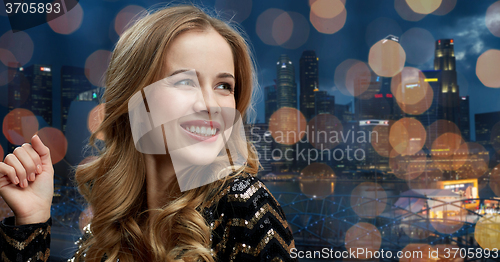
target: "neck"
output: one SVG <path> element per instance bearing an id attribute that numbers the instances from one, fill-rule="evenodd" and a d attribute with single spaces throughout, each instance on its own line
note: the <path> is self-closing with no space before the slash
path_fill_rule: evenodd
<path id="1" fill-rule="evenodd" d="M 177 184 L 177 180 L 174 168 L 171 160 L 170 155 L 149 155 L 145 155 L 146 175 L 146 181 L 147 199 L 148 209 L 153 209 L 162 207 L 174 199 L 180 194 L 180 190 Z"/>

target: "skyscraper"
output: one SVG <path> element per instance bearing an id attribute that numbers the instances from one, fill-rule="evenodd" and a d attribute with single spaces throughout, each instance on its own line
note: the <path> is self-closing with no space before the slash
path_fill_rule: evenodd
<path id="1" fill-rule="evenodd" d="M 459 89 L 457 81 L 456 62 L 454 51 L 454 43 L 453 39 L 440 39 L 436 41 L 434 65 L 434 70 L 441 70 L 441 86 L 439 103 L 442 109 L 438 118 L 454 122 L 458 126 L 460 126 L 460 120 L 459 109 L 460 105 Z"/>
<path id="2" fill-rule="evenodd" d="M 314 105 L 315 103 L 315 111 L 314 115 L 323 114 L 328 114 L 335 115 L 335 97 L 330 95 L 325 91 L 317 91 L 316 93 L 315 100 Z"/>
<path id="3" fill-rule="evenodd" d="M 379 119 L 393 119 L 397 113 L 397 103 L 395 103 L 391 90 L 391 78 L 382 77 L 372 74 L 369 80 L 369 88 L 364 93 L 359 96 L 354 98 L 355 108 L 355 113 L 358 120 Z"/>
<path id="4" fill-rule="evenodd" d="M 295 80 L 295 76 L 294 67 L 288 55 L 282 54 L 279 59 L 276 66 L 277 71 L 276 90 L 277 109 L 285 107 L 297 108 L 297 86 Z M 290 172 L 295 161 L 293 157 L 294 149 L 294 145 L 278 144 L 277 149 L 283 154 L 281 159 L 272 163 L 273 169 L 279 172 Z M 299 125 L 300 117 L 298 114 L 293 116 L 288 114 L 280 114 L 279 119 L 270 119 L 270 125 L 277 125 L 282 131 L 292 127 L 294 125 Z M 299 133 L 294 135 L 300 135 Z"/>
<path id="5" fill-rule="evenodd" d="M 306 120 L 310 120 L 314 115 L 315 107 L 314 103 L 315 99 L 315 91 L 319 90 L 318 69 L 318 62 L 319 58 L 316 56 L 315 51 L 307 50 L 303 52 L 300 61 L 300 110 L 303 114 L 305 116 Z"/>
<path id="6" fill-rule="evenodd" d="M 297 108 L 297 86 L 295 80 L 295 75 L 294 66 L 288 55 L 282 54 L 279 59 L 276 66 L 277 72 L 277 103 L 278 109 L 282 107 L 288 107 Z"/>
<path id="7" fill-rule="evenodd" d="M 265 86 L 265 123 L 269 123 L 269 120 L 271 116 L 277 109 L 277 98 L 276 93 L 277 93 L 276 89 L 276 85 Z"/>
<path id="8" fill-rule="evenodd" d="M 471 137 L 470 136 L 470 118 L 469 113 L 470 115 L 469 100 L 469 96 L 462 96 L 460 102 L 460 125 L 459 127 L 461 131 L 463 139 L 467 141 L 470 141 Z"/>
<path id="9" fill-rule="evenodd" d="M 62 130 L 65 134 L 68 114 L 71 103 L 80 93 L 90 90 L 92 86 L 85 75 L 85 72 L 83 68 L 76 67 L 70 66 L 63 66 L 61 69 L 61 116 Z"/>
<path id="10" fill-rule="evenodd" d="M 23 108 L 32 112 L 35 116 L 39 117 L 39 121 L 43 119 L 47 125 L 52 126 L 52 70 L 50 66 L 46 65 L 33 65 L 25 68 L 20 66 L 18 63 L 9 63 L 8 78 L 9 76 L 10 81 L 8 85 L 8 108 L 9 112 L 18 108 Z M 9 126 L 12 127 L 14 132 L 18 134 L 22 134 L 22 127 L 10 122 Z M 12 150 L 17 146 L 8 142 L 6 151 L 12 152 Z M 17 122 L 16 117 L 22 117 L 20 115 L 8 120 Z M 18 139 L 16 144 L 23 141 Z"/>
<path id="11" fill-rule="evenodd" d="M 34 114 L 42 117 L 46 122 L 50 126 L 52 126 L 52 69 L 50 65 L 40 65 L 37 64 L 24 68 L 24 74 L 26 78 L 27 78 L 31 85 L 31 91 L 25 104 L 25 108 L 31 110 Z"/>

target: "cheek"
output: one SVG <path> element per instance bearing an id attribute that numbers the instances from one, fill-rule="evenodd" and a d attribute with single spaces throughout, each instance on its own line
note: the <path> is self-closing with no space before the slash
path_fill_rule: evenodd
<path id="1" fill-rule="evenodd" d="M 220 105 L 221 107 L 230 108 L 236 108 L 236 104 L 235 97 L 233 96 L 229 96 L 225 97 L 220 101 Z"/>
<path id="2" fill-rule="evenodd" d="M 193 101 L 192 96 L 181 92 L 169 91 L 171 92 L 165 91 L 161 92 L 157 92 L 154 97 L 154 107 L 149 108 L 151 112 L 162 115 L 163 123 L 176 120 L 184 116 L 188 110 L 192 105 Z"/>

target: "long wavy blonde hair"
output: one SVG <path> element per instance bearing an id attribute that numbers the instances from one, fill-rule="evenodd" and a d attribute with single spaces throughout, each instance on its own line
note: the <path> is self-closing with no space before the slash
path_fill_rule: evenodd
<path id="1" fill-rule="evenodd" d="M 96 149 L 97 133 L 104 135 L 104 144 L 96 159 L 79 167 L 76 171 L 76 180 L 79 190 L 92 209 L 93 215 L 90 229 L 94 235 L 82 244 L 76 256 L 76 260 L 89 262 L 100 261 L 105 255 L 107 261 L 157 261 L 215 261 L 210 252 L 210 229 L 200 212 L 209 199 L 218 192 L 225 181 L 218 181 L 183 193 L 160 209 L 148 210 L 146 199 L 146 172 L 144 156 L 134 146 L 130 125 L 127 105 L 131 96 L 145 87 L 163 78 L 166 58 L 166 49 L 176 36 L 188 30 L 206 30 L 213 28 L 227 41 L 232 50 L 235 66 L 235 92 L 236 108 L 245 120 L 249 111 L 254 111 L 251 100 L 252 95 L 255 91 L 255 63 L 251 54 L 249 45 L 238 27 L 209 15 L 199 8 L 191 5 L 180 5 L 147 12 L 123 33 L 116 45 L 105 77 L 104 108 L 104 118 L 100 126 L 90 137 L 89 144 Z M 255 150 L 251 144 L 247 143 L 249 154 L 247 162 L 242 171 L 255 174 L 260 166 Z M 144 228 L 139 225 L 152 225 Z"/>

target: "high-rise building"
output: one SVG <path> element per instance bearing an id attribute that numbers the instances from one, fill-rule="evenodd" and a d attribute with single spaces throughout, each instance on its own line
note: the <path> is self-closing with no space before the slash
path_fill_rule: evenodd
<path id="1" fill-rule="evenodd" d="M 277 109 L 277 100 L 276 96 L 277 92 L 276 89 L 276 85 L 265 86 L 265 123 L 269 123 L 269 120 L 271 116 Z"/>
<path id="2" fill-rule="evenodd" d="M 294 66 L 288 55 L 282 54 L 279 59 L 276 66 L 277 72 L 277 78 L 276 82 L 277 84 L 277 105 L 278 109 L 282 107 L 288 107 L 297 108 L 297 86 L 295 80 L 295 75 Z"/>
<path id="3" fill-rule="evenodd" d="M 500 111 L 496 111 L 498 112 L 494 112 L 475 114 L 474 121 L 475 119 L 475 124 L 476 142 L 482 144 L 483 146 L 492 145 L 495 139 L 494 136 L 492 140 L 492 132 L 495 126 L 496 125 L 500 125 Z"/>
<path id="4" fill-rule="evenodd" d="M 344 105 L 340 104 L 335 104 L 335 108 L 334 113 L 337 118 L 343 123 L 346 122 L 351 121 L 354 119 L 354 115 L 352 111 L 352 101 Z"/>
<path id="5" fill-rule="evenodd" d="M 425 77 L 425 81 L 429 86 L 432 90 L 433 94 L 432 99 L 429 99 L 426 95 L 419 104 L 429 109 L 415 117 L 417 119 L 421 122 L 424 127 L 426 127 L 430 125 L 439 119 L 444 119 L 442 115 L 443 107 L 439 104 L 442 94 L 441 90 L 442 82 L 442 70 L 425 70 L 427 71 L 422 71 Z M 440 134 L 447 132 L 439 130 Z"/>
<path id="6" fill-rule="evenodd" d="M 315 91 L 319 90 L 318 69 L 318 61 L 319 59 L 313 50 L 307 50 L 303 52 L 300 61 L 300 110 L 307 120 L 309 120 L 314 116 L 315 112 Z"/>
<path id="7" fill-rule="evenodd" d="M 275 143 L 268 130 L 269 126 L 267 123 L 257 123 L 255 124 L 245 124 L 245 130 L 246 136 L 248 141 L 253 144 L 258 154 L 260 164 L 262 165 L 262 170 L 259 170 L 259 176 L 264 175 L 272 171 L 271 161 L 272 162 L 271 154 L 273 147 L 274 143 Z"/>
<path id="8" fill-rule="evenodd" d="M 459 115 L 460 104 L 459 89 L 457 79 L 456 64 L 455 66 L 456 61 L 454 53 L 454 39 L 440 39 L 436 41 L 434 65 L 434 70 L 441 70 L 441 86 L 439 103 L 442 109 L 440 114 L 440 118 L 454 122 L 458 126 L 460 126 L 460 113 Z"/>
<path id="9" fill-rule="evenodd" d="M 470 115 L 469 100 L 469 96 L 462 96 L 460 102 L 460 129 L 464 140 L 469 141 L 471 140 L 470 133 Z"/>
<path id="10" fill-rule="evenodd" d="M 32 111 L 35 115 L 40 116 L 44 119 L 49 126 L 53 125 L 52 124 L 52 69 L 50 65 L 42 65 L 37 64 L 24 68 L 24 74 L 30 83 L 31 87 L 30 95 L 27 100 L 25 104 L 26 108 Z"/>
<path id="11" fill-rule="evenodd" d="M 76 98 L 78 94 L 89 90 L 93 87 L 86 76 L 83 68 L 76 67 L 70 66 L 63 66 L 61 69 L 61 116 L 62 130 L 65 134 L 68 114 L 71 103 Z"/>
<path id="12" fill-rule="evenodd" d="M 277 109 L 285 107 L 297 108 L 297 86 L 295 80 L 295 72 L 293 63 L 287 55 L 283 54 L 279 59 L 276 66 L 277 72 L 276 87 L 277 85 L 276 91 Z M 273 169 L 279 172 L 290 172 L 297 161 L 293 157 L 295 147 L 293 145 L 277 144 L 276 149 L 282 153 L 282 158 L 278 161 L 272 163 Z M 270 119 L 270 121 L 280 126 L 285 125 L 292 125 L 296 124 L 299 125 L 299 116 L 293 116 L 298 120 L 294 123 L 290 118 L 291 115 L 281 114 L 279 119 Z"/>
<path id="13" fill-rule="evenodd" d="M 328 114 L 335 115 L 335 97 L 330 95 L 325 91 L 316 91 L 315 102 L 314 101 L 315 106 L 315 110 L 314 115 L 324 114 Z"/>
<path id="14" fill-rule="evenodd" d="M 369 88 L 364 93 L 354 99 L 356 119 L 360 120 L 377 119 L 393 119 L 398 117 L 398 108 L 391 91 L 391 78 L 382 77 L 372 74 L 369 79 Z"/>
<path id="15" fill-rule="evenodd" d="M 18 63 L 9 63 L 8 76 L 10 80 L 8 86 L 8 108 L 9 112 L 15 109 L 22 108 L 29 110 L 36 116 L 40 117 L 39 121 L 43 119 L 47 125 L 52 126 L 52 78 L 51 67 L 46 65 L 33 65 L 25 68 L 20 66 Z M 21 127 L 11 123 L 9 126 L 13 127 L 15 132 L 18 134 L 22 134 Z M 9 142 L 8 143 L 6 151 L 11 152 L 18 145 L 14 145 Z M 18 121 L 14 118 L 11 118 L 12 121 Z"/>

